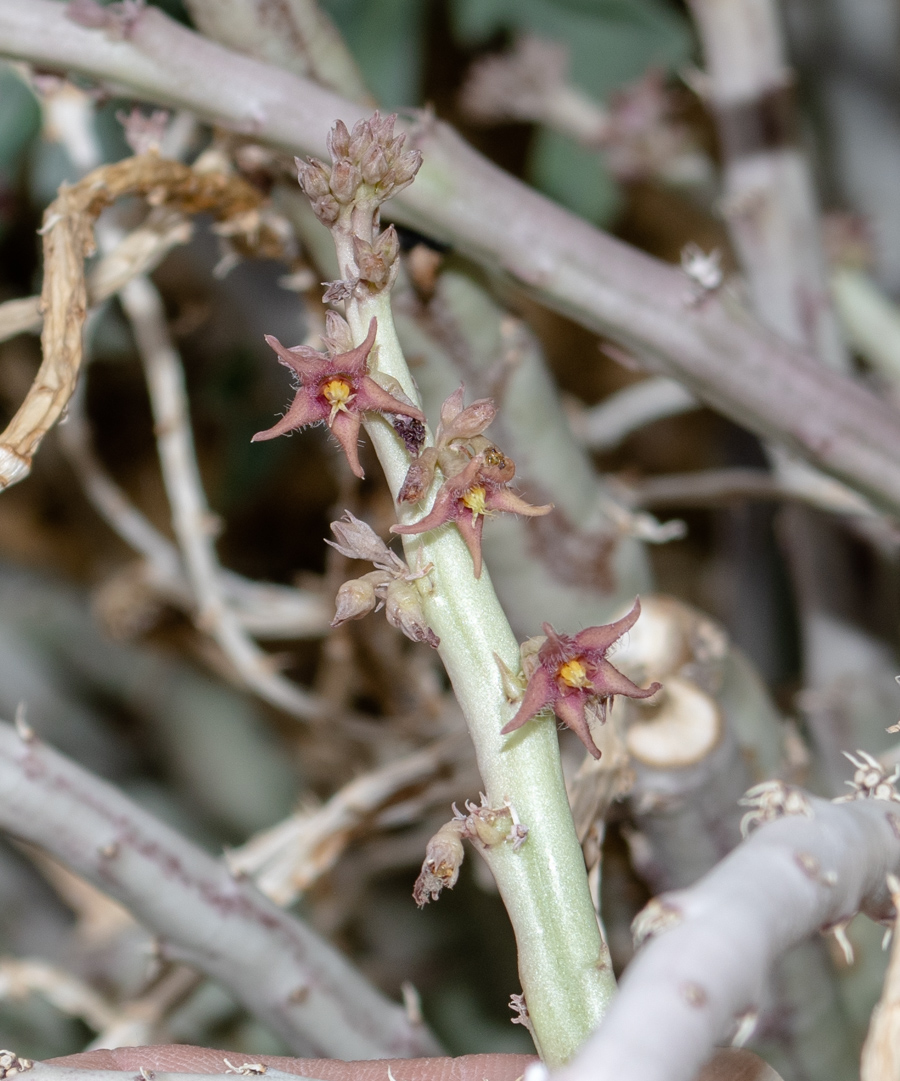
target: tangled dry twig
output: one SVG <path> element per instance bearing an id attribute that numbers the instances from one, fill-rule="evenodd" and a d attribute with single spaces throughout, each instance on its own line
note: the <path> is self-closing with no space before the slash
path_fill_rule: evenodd
<path id="1" fill-rule="evenodd" d="M 34 456 L 45 434 L 62 414 L 73 391 L 83 358 L 82 333 L 87 307 L 85 259 L 94 249 L 93 225 L 102 210 L 125 195 L 143 195 L 154 206 L 164 206 L 190 214 L 210 212 L 220 221 L 239 219 L 260 207 L 261 197 L 248 182 L 219 173 L 204 173 L 150 153 L 98 168 L 71 187 L 64 188 L 44 213 L 42 230 L 44 262 L 44 283 L 41 298 L 44 321 L 42 336 L 43 360 L 30 391 L 0 438 L 0 489 L 26 478 Z"/>

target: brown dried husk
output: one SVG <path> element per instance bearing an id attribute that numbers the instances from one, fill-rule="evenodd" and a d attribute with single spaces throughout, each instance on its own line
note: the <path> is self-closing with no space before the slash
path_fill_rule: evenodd
<path id="1" fill-rule="evenodd" d="M 34 456 L 45 434 L 62 414 L 74 390 L 83 355 L 82 334 L 87 308 L 85 258 L 94 251 L 93 226 L 101 211 L 125 195 L 144 195 L 153 205 L 170 207 L 188 214 L 210 212 L 220 221 L 240 216 L 261 206 L 262 196 L 244 180 L 219 173 L 201 173 L 181 163 L 149 153 L 98 168 L 72 186 L 64 186 L 43 216 L 44 283 L 41 298 L 44 323 L 41 337 L 43 360 L 28 394 L 0 438 L 0 489 L 27 477 Z"/>

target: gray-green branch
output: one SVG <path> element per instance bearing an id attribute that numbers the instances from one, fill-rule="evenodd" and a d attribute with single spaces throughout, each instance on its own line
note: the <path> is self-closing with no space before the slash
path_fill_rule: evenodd
<path id="1" fill-rule="evenodd" d="M 438 1055 L 440 1049 L 425 1027 L 410 1021 L 403 1008 L 384 997 L 341 954 L 302 923 L 267 900 L 249 882 L 236 880 L 222 863 L 149 814 L 113 787 L 34 738 L 22 739 L 11 725 L 0 723 L 0 829 L 40 847 L 125 906 L 139 921 L 159 936 L 160 954 L 186 962 L 226 985 L 237 999 L 292 1046 L 343 1059 Z"/>

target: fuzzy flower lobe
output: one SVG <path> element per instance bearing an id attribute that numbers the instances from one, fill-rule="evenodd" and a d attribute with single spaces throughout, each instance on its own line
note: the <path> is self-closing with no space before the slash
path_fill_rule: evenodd
<path id="1" fill-rule="evenodd" d="M 637 686 L 606 659 L 606 653 L 636 622 L 640 614 L 640 602 L 636 600 L 634 606 L 626 616 L 610 624 L 586 629 L 573 637 L 556 633 L 548 623 L 543 625 L 546 640 L 537 654 L 538 665 L 531 676 L 517 714 L 501 731 L 503 735 L 515 731 L 550 706 L 558 718 L 576 733 L 592 756 L 599 759 L 601 753 L 593 740 L 588 719 L 588 711 L 598 712 L 604 720 L 607 706 L 615 695 L 642 699 L 652 697 L 662 686 L 657 681 L 644 689 Z"/>
<path id="2" fill-rule="evenodd" d="M 385 390 L 368 375 L 368 358 L 374 344 L 377 331 L 377 320 L 372 318 L 366 339 L 359 345 L 345 352 L 338 352 L 330 347 L 327 355 L 305 346 L 286 348 L 274 336 L 267 336 L 266 341 L 277 354 L 279 361 L 294 372 L 300 383 L 294 399 L 285 415 L 271 428 L 253 435 L 254 442 L 272 439 L 298 429 L 324 421 L 339 442 L 355 475 L 362 478 L 364 474 L 360 465 L 357 446 L 363 413 L 372 412 L 409 417 L 424 423 L 424 415 L 415 406 L 399 400 Z"/>
<path id="3" fill-rule="evenodd" d="M 507 486 L 514 473 L 514 464 L 494 447 L 474 457 L 462 471 L 444 482 L 437 494 L 431 511 L 416 523 L 391 526 L 391 532 L 408 535 L 423 533 L 449 522 L 455 522 L 472 556 L 475 577 L 480 578 L 482 566 L 481 543 L 485 517 L 494 512 L 505 512 L 531 516 L 547 514 L 553 508 L 549 505 L 536 507 L 528 504 Z"/>

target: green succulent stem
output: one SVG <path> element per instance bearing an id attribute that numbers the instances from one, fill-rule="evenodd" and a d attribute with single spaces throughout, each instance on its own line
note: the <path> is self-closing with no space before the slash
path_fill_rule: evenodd
<path id="1" fill-rule="evenodd" d="M 516 852 L 508 842 L 484 850 L 516 935 L 520 976 L 537 1050 L 550 1068 L 564 1064 L 597 1026 L 616 988 L 608 950 L 601 936 L 589 892 L 582 853 L 574 829 L 562 773 L 555 724 L 551 719 L 537 719 L 509 737 L 499 734 L 516 710 L 507 700 L 495 654 L 514 672 L 519 668 L 518 644 L 485 569 L 476 581 L 470 554 L 453 523 L 426 534 L 402 538 L 407 559 L 412 569 L 432 567 L 418 583 L 428 623 L 441 640 L 439 651 L 469 727 L 490 806 L 508 805 L 519 822 L 528 828 L 528 839 Z M 389 295 L 386 291 L 346 302 L 346 314 L 355 342 L 363 341 L 373 316 L 379 323 L 370 369 L 392 376 L 415 402 L 420 401 L 394 328 Z M 384 418 L 374 417 L 365 424 L 395 500 L 411 462 L 404 445 Z M 433 493 L 421 505 L 397 507 L 402 522 L 417 521 L 426 510 Z M 339 237 L 338 250 L 342 273 L 349 278 L 353 265 Z"/>

